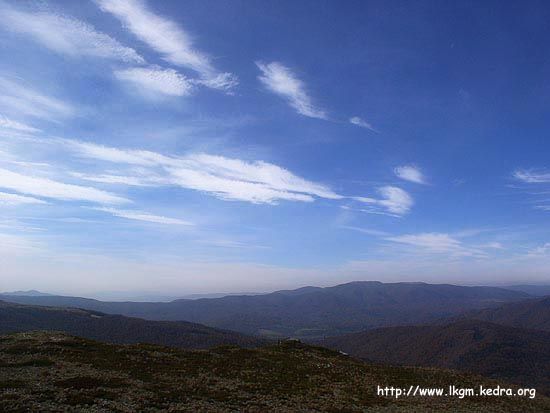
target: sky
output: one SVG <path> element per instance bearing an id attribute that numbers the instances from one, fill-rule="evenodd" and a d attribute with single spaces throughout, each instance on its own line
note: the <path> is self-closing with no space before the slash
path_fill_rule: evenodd
<path id="1" fill-rule="evenodd" d="M 327 286 L 354 280 L 406 281 L 496 285 L 550 282 L 550 49 L 550 6 L 547 2 L 353 1 L 148 1 L 142 0 L 0 1 L 0 290 L 37 289 L 50 292 L 93 296 L 105 292 L 180 294 L 216 292 L 267 291 L 311 285 Z"/>

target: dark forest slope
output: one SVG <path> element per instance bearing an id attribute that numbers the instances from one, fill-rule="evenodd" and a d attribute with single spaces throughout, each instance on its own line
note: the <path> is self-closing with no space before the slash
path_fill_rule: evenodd
<path id="1" fill-rule="evenodd" d="M 521 329 L 475 320 L 462 320 L 445 325 L 413 326 L 384 328 L 346 335 L 328 338 L 320 342 L 325 346 L 343 351 L 362 359 L 398 365 L 423 366 L 456 369 L 495 378 L 499 378 L 527 386 L 532 386 L 550 395 L 550 332 Z"/>
<path id="2" fill-rule="evenodd" d="M 63 308 L 32 306 L 0 302 L 0 334 L 39 330 L 49 330 L 60 331 L 83 337 L 116 343 L 149 343 L 186 348 L 208 348 L 213 346 L 229 344 L 250 347 L 265 344 L 265 341 L 234 332 L 219 330 L 201 325 L 184 322 L 153 321 L 114 315 L 109 315 L 93 311 L 70 308 Z"/>

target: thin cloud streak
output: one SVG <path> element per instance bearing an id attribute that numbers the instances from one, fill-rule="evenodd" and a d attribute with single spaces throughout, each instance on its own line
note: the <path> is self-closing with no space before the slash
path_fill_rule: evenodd
<path id="1" fill-rule="evenodd" d="M 28 36 L 49 49 L 58 53 L 71 56 L 87 56 L 117 60 L 127 63 L 145 63 L 144 59 L 133 49 L 122 45 L 118 41 L 103 33 L 96 31 L 94 27 L 77 19 L 48 13 L 40 12 L 35 13 L 19 11 L 2 4 L 0 11 L 0 21 L 5 29 Z"/>
<path id="2" fill-rule="evenodd" d="M 349 118 L 349 122 L 354 125 L 370 130 L 374 132 L 379 133 L 370 123 L 361 118 L 357 116 L 356 116 Z"/>
<path id="3" fill-rule="evenodd" d="M 105 191 L 99 190 L 95 188 L 63 183 L 49 179 L 24 175 L 4 169 L 0 169 L 0 188 L 8 189 L 20 193 L 34 196 L 67 201 L 85 201 L 97 203 L 112 204 L 119 204 L 129 202 L 129 200 Z"/>
<path id="4" fill-rule="evenodd" d="M 171 20 L 156 14 L 150 9 L 144 1 L 134 0 L 95 0 L 101 10 L 111 14 L 121 21 L 125 27 L 139 39 L 162 55 L 165 60 L 175 65 L 193 70 L 200 75 L 201 80 L 205 86 L 226 91 L 230 90 L 236 86 L 238 82 L 235 75 L 228 73 L 220 73 L 213 66 L 209 56 L 195 48 L 190 35 L 177 24 Z"/>
<path id="5" fill-rule="evenodd" d="M 15 131 L 35 133 L 41 131 L 38 129 L 23 123 L 9 119 L 9 118 L 0 115 L 0 128 L 10 129 Z"/>
<path id="6" fill-rule="evenodd" d="M 72 106 L 58 99 L 47 96 L 30 88 L 0 76 L 0 107 L 7 111 L 15 111 L 19 114 L 40 118 L 47 120 L 55 120 L 60 117 L 67 117 L 74 114 L 74 110 Z"/>
<path id="7" fill-rule="evenodd" d="M 326 120 L 328 117 L 325 111 L 319 108 L 314 105 L 311 98 L 307 93 L 303 82 L 287 67 L 278 62 L 265 63 L 261 62 L 255 62 L 262 73 L 258 78 L 265 87 L 273 93 L 283 98 L 300 114 L 308 117 Z"/>
<path id="8" fill-rule="evenodd" d="M 10 193 L 0 192 L 0 205 L 15 206 L 27 204 L 46 204 L 47 202 L 36 198 L 25 196 Z"/>
<path id="9" fill-rule="evenodd" d="M 150 168 L 147 173 L 140 176 L 111 176 L 100 175 L 96 177 L 87 175 L 86 179 L 100 181 L 111 180 L 115 183 L 143 186 L 152 185 L 173 185 L 208 193 L 224 200 L 236 200 L 257 203 L 275 204 L 280 200 L 310 202 L 314 201 L 314 197 L 329 199 L 342 199 L 344 196 L 339 195 L 326 186 L 302 178 L 279 166 L 262 161 L 247 161 L 206 154 L 191 154 L 181 157 L 172 157 L 148 151 L 113 148 L 84 142 L 64 140 L 66 147 L 80 156 L 119 164 L 136 165 Z"/>
<path id="10" fill-rule="evenodd" d="M 146 68 L 133 68 L 115 71 L 114 74 L 117 79 L 131 83 L 137 86 L 137 90 L 145 90 L 152 93 L 173 96 L 185 96 L 190 95 L 193 89 L 193 84 L 184 76 L 172 69 L 164 69 L 152 67 Z"/>
<path id="11" fill-rule="evenodd" d="M 445 233 L 420 233 L 418 234 L 409 234 L 384 238 L 387 240 L 417 248 L 420 252 L 424 252 L 440 254 L 449 254 L 453 256 L 472 257 L 484 257 L 488 254 L 479 248 L 473 248 L 465 246 L 461 241 L 456 239 Z"/>
<path id="12" fill-rule="evenodd" d="M 550 172 L 545 171 L 523 170 L 516 170 L 513 174 L 514 178 L 525 183 L 550 183 Z"/>
<path id="13" fill-rule="evenodd" d="M 141 211 L 127 210 L 123 210 L 111 208 L 94 208 L 95 210 L 104 212 L 112 214 L 114 216 L 132 220 L 142 221 L 152 223 L 167 225 L 179 225 L 190 226 L 195 225 L 188 221 L 183 220 L 179 219 L 156 215 L 149 213 Z"/>

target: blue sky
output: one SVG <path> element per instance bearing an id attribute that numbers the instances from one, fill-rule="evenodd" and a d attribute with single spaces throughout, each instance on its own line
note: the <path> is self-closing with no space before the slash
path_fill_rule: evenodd
<path id="1" fill-rule="evenodd" d="M 18 1 L 0 2 L 0 257 L 3 266 L 0 290 L 36 288 L 49 291 L 93 295 L 106 290 L 179 294 L 219 291 L 262 291 L 363 279 L 491 284 L 547 282 L 550 253 L 548 217 L 550 213 L 549 72 L 550 7 L 543 2 L 482 2 L 289 1 L 269 2 L 96 0 L 79 2 Z"/>

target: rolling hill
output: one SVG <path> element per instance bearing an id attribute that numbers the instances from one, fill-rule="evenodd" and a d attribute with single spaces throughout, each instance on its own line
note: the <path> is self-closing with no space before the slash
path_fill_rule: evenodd
<path id="1" fill-rule="evenodd" d="M 542 285 L 532 285 L 526 284 L 528 285 L 515 285 L 502 287 L 509 290 L 524 292 L 533 296 L 540 296 L 538 297 L 546 296 L 550 296 L 550 284 Z"/>
<path id="2" fill-rule="evenodd" d="M 319 343 L 330 348 L 340 350 L 365 360 L 396 365 L 425 366 L 454 369 L 505 380 L 526 386 L 536 387 L 540 391 L 550 395 L 550 332 L 523 329 L 503 326 L 478 320 L 461 320 L 445 325 L 409 326 L 384 328 L 324 339 Z"/>
<path id="3" fill-rule="evenodd" d="M 468 313 L 468 317 L 504 325 L 516 327 L 550 331 L 550 296 L 542 298 L 521 301 L 515 303 L 511 303 L 495 308 L 481 310 Z"/>
<path id="4" fill-rule="evenodd" d="M 153 320 L 184 320 L 253 335 L 307 337 L 311 338 L 335 335 L 392 325 L 410 325 L 429 322 L 442 318 L 454 316 L 470 310 L 492 307 L 530 297 L 525 293 L 490 287 L 467 287 L 441 284 L 409 283 L 354 282 L 325 288 L 310 287 L 261 295 L 228 296 L 220 298 L 189 300 L 177 300 L 167 303 L 107 302 L 81 298 L 52 296 L 40 297 L 4 296 L 0 298 L 6 301 L 37 305 L 68 306 Z"/>
<path id="5" fill-rule="evenodd" d="M 50 330 L 59 331 L 74 335 L 108 342 L 125 344 L 136 343 L 146 343 L 159 344 L 183 348 L 208 348 L 220 345 L 238 345 L 242 347 L 253 347 L 267 343 L 266 341 L 234 332 L 219 330 L 201 325 L 185 322 L 153 321 L 116 315 L 109 315 L 98 312 L 73 308 L 63 308 L 32 306 L 0 302 L 0 334 L 40 330 Z"/>
<path id="6" fill-rule="evenodd" d="M 0 336 L 0 412 L 38 411 L 149 412 L 179 411 L 184 412 L 383 412 L 440 411 L 497 413 L 508 412 L 541 412 L 550 410 L 550 399 L 538 395 L 533 399 L 526 397 L 437 397 L 419 396 L 399 398 L 377 395 L 377 386 L 393 386 L 406 389 L 415 386 L 447 389 L 450 385 L 478 390 L 480 385 L 491 388 L 509 385 L 474 376 L 444 370 L 383 366 L 364 363 L 330 350 L 291 342 L 254 349 L 245 349 L 225 346 L 210 350 L 182 350 L 150 345 L 123 345 L 106 344 L 56 333 L 37 332 Z"/>

